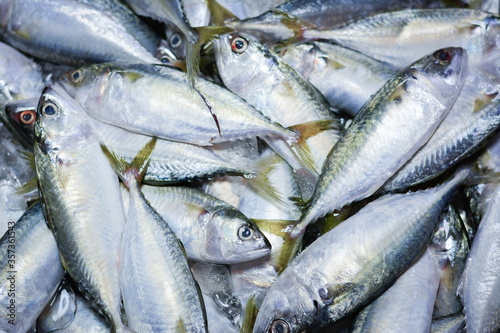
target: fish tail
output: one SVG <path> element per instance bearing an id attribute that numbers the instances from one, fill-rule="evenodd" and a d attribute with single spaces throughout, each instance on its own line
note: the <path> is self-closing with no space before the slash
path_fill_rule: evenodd
<path id="1" fill-rule="evenodd" d="M 311 137 L 323 131 L 331 129 L 338 128 L 339 124 L 338 120 L 334 119 L 324 120 L 314 121 L 296 125 L 289 127 L 291 129 L 300 134 L 299 135 L 296 142 L 291 145 L 295 150 L 298 155 L 308 169 L 319 175 L 320 170 L 317 170 L 310 148 L 306 140 Z"/>
<path id="2" fill-rule="evenodd" d="M 206 26 L 204 27 L 199 27 L 193 28 L 198 34 L 198 38 L 196 43 L 186 43 L 186 65 L 188 77 L 191 87 L 195 88 L 195 78 L 199 75 L 200 71 L 200 50 L 203 44 L 220 37 L 218 36 L 221 34 L 225 34 L 235 30 L 231 28 L 223 26 Z"/>
<path id="3" fill-rule="evenodd" d="M 231 12 L 226 8 L 214 0 L 208 0 L 207 3 L 208 8 L 212 18 L 212 22 L 214 25 L 219 26 L 223 25 L 225 21 L 234 20 L 238 20 L 238 18 Z"/>
<path id="4" fill-rule="evenodd" d="M 258 194 L 263 197 L 280 206 L 284 206 L 284 199 L 277 189 L 273 186 L 269 178 L 269 174 L 276 167 L 280 160 L 276 155 L 271 155 L 264 158 L 260 159 L 256 166 L 257 171 L 258 170 L 257 174 L 253 177 L 246 177 L 247 182 L 250 187 Z"/>
<path id="5" fill-rule="evenodd" d="M 122 180 L 128 188 L 133 178 L 140 184 L 146 173 L 151 157 L 153 151 L 156 144 L 156 136 L 146 144 L 138 153 L 131 163 L 127 163 L 124 159 L 118 156 L 113 152 L 108 149 L 105 145 L 101 143 L 101 148 L 104 154 L 108 159 L 113 168 L 117 173 L 121 180 Z"/>
<path id="6" fill-rule="evenodd" d="M 240 331 L 238 332 L 243 333 L 252 333 L 253 329 L 257 316 L 259 310 L 257 306 L 256 299 L 256 294 L 252 294 L 248 300 L 245 309 L 243 320 Z"/>

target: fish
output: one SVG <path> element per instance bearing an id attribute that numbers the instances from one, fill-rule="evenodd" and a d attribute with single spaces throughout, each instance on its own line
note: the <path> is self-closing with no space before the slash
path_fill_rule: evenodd
<path id="1" fill-rule="evenodd" d="M 342 130 L 341 122 L 338 116 L 333 113 L 323 95 L 277 55 L 271 50 L 254 40 L 244 35 L 234 33 L 223 36 L 214 42 L 216 57 L 217 67 L 224 83 L 229 89 L 272 120 L 288 128 L 302 124 L 309 124 L 308 130 L 312 132 L 310 136 L 296 146 L 292 147 L 295 158 L 291 157 L 286 159 L 296 171 L 303 169 L 308 170 L 313 176 L 318 174 L 331 148 L 338 139 Z M 283 145 L 283 140 L 268 142 L 275 151 L 282 151 L 276 145 Z M 306 193 L 312 192 L 312 189 L 305 189 L 305 196 L 309 197 Z"/>
<path id="2" fill-rule="evenodd" d="M 201 78 L 196 80 L 197 93 L 190 88 L 186 74 L 167 66 L 146 64 L 131 64 L 127 65 L 111 64 L 103 64 L 79 68 L 63 77 L 59 82 L 72 97 L 79 102 L 89 115 L 104 122 L 135 132 L 170 140 L 207 146 L 220 142 L 255 136 L 280 136 L 292 141 L 296 140 L 297 133 L 272 122 L 241 99 L 227 90 Z"/>
<path id="3" fill-rule="evenodd" d="M 434 307 L 433 318 L 445 317 L 456 313 L 462 310 L 462 305 L 457 295 L 458 285 L 466 263 L 466 259 L 470 248 L 466 230 L 461 219 L 453 205 L 449 205 L 444 213 L 429 245 L 429 248 L 436 266 L 439 271 L 440 279 L 439 287 L 437 291 L 436 300 Z"/>
<path id="4" fill-rule="evenodd" d="M 438 9 L 413 9 L 382 13 L 367 17 L 345 25 L 337 29 L 325 30 L 306 30 L 302 36 L 306 39 L 320 39 L 337 42 L 341 45 L 363 53 L 375 59 L 389 64 L 397 68 L 403 68 L 429 53 L 445 47 L 460 47 L 466 49 L 468 54 L 470 63 L 479 63 L 495 49 L 499 47 L 498 43 L 499 29 L 498 18 L 490 13 L 476 10 L 451 8 L 440 8 Z"/>
<path id="5" fill-rule="evenodd" d="M 386 83 L 361 109 L 343 135 L 332 149 L 325 163 L 314 194 L 292 236 L 300 235 L 308 224 L 325 215 L 350 203 L 367 197 L 376 191 L 425 143 L 453 105 L 464 83 L 467 70 L 467 52 L 460 47 L 439 50 L 423 58 L 402 71 Z"/>
<path id="6" fill-rule="evenodd" d="M 499 85 L 488 83 L 484 75 L 479 73 L 473 73 L 473 70 L 469 70 L 464 86 L 453 106 L 429 140 L 417 153 L 384 184 L 381 191 L 392 191 L 403 190 L 409 187 L 424 183 L 435 178 L 484 146 L 487 142 L 500 128 L 500 105 L 498 101 Z"/>
<path id="7" fill-rule="evenodd" d="M 224 264 L 229 264 L 246 261 L 265 256 L 270 252 L 271 248 L 269 242 L 255 224 L 234 207 L 210 195 L 204 193 L 194 188 L 179 186 L 168 186 L 163 187 L 142 185 L 141 190 L 146 199 L 155 210 L 166 222 L 182 243 L 188 259 L 206 262 Z M 122 192 L 125 207 L 129 202 L 129 197 Z"/>
<path id="8" fill-rule="evenodd" d="M 357 315 L 353 325 L 352 333 L 369 332 L 387 332 L 406 331 L 426 333 L 430 331 L 432 319 L 432 313 L 439 283 L 439 274 L 434 264 L 430 251 L 427 249 L 413 264 L 398 277 L 392 286 L 376 299 L 367 306 Z"/>
<path id="9" fill-rule="evenodd" d="M 130 164 L 126 163 L 103 145 L 101 145 L 102 150 L 121 179 L 130 191 L 129 207 L 127 213 L 127 221 L 122 236 L 119 255 L 120 261 L 119 268 L 120 280 L 123 302 L 129 327 L 138 332 L 150 331 L 161 332 L 207 332 L 204 310 L 201 296 L 189 267 L 186 255 L 182 244 L 169 226 L 149 203 L 140 190 L 141 179 L 147 167 L 150 155 L 157 140 L 153 139 L 137 154 L 136 159 Z M 154 272 L 154 274 L 144 274 L 144 271 Z"/>
<path id="10" fill-rule="evenodd" d="M 355 214 L 316 240 L 299 254 L 280 275 L 267 294 L 260 308 L 254 327 L 253 333 L 276 332 L 293 332 L 312 331 L 331 325 L 342 318 L 359 310 L 388 288 L 397 277 L 425 250 L 439 219 L 439 215 L 456 187 L 463 182 L 469 173 L 468 168 L 458 171 L 455 177 L 443 185 L 425 190 L 403 194 L 389 194 L 369 203 Z"/>
<path id="11" fill-rule="evenodd" d="M 397 71 L 391 67 L 373 59 L 361 53 L 333 44 L 322 42 L 305 42 L 282 47 L 278 44 L 274 47 L 279 50 L 278 54 L 300 74 L 318 89 L 324 96 L 332 107 L 354 116 L 368 99 L 382 87 Z"/>
<path id="12" fill-rule="evenodd" d="M 39 201 L 30 206 L 17 222 L 8 222 L 8 230 L 0 240 L 0 264 L 1 270 L 0 275 L 1 279 L 0 288 L 0 313 L 3 317 L 0 321 L 0 330 L 7 332 L 25 332 L 34 325 L 38 316 L 55 293 L 64 275 L 64 271 L 60 261 L 56 241 L 53 234 L 46 224 L 41 205 Z"/>
<path id="13" fill-rule="evenodd" d="M 86 63 L 113 61 L 124 61 L 154 63 L 160 62 L 130 34 L 125 26 L 107 13 L 85 3 L 74 0 L 44 0 L 40 1 L 8 0 L 0 3 L 0 32 L 3 41 L 28 54 L 48 61 L 71 65 L 80 66 Z"/>
<path id="14" fill-rule="evenodd" d="M 500 299 L 498 296 L 500 292 L 500 257 L 497 250 L 500 245 L 500 241 L 498 223 L 498 218 L 500 215 L 500 186 L 497 185 L 496 189 L 489 203 L 486 211 L 479 225 L 477 232 L 471 245 L 470 250 L 461 280 L 458 289 L 458 293 L 464 307 L 463 312 L 465 315 L 465 327 L 468 332 L 497 332 L 500 328 Z"/>
<path id="15" fill-rule="evenodd" d="M 102 313 L 116 332 L 128 331 L 121 318 L 121 296 L 118 273 L 118 255 L 120 238 L 125 222 L 125 215 L 120 193 L 118 178 L 101 150 L 99 136 L 85 112 L 65 91 L 61 86 L 54 84 L 44 88 L 37 110 L 37 119 L 35 123 L 35 138 L 34 151 L 37 177 L 45 216 L 56 239 L 63 267 L 77 284 L 78 288 L 98 311 Z"/>

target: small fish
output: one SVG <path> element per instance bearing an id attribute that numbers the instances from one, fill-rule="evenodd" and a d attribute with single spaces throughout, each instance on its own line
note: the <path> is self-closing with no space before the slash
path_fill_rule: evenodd
<path id="1" fill-rule="evenodd" d="M 500 47 L 498 42 L 500 31 L 499 18 L 490 13 L 474 10 L 450 8 L 443 8 L 439 9 L 424 9 L 406 10 L 382 13 L 361 19 L 337 29 L 327 30 L 308 30 L 304 32 L 304 39 L 320 39 L 332 41 L 365 54 L 380 61 L 385 62 L 397 68 L 403 68 L 429 53 L 444 47 L 460 47 L 467 50 L 471 63 L 481 62 L 486 55 L 493 49 Z"/>
<path id="2" fill-rule="evenodd" d="M 221 200 L 193 188 L 177 186 L 160 187 L 143 185 L 141 191 L 152 207 L 160 214 L 182 243 L 188 259 L 213 263 L 228 264 L 251 260 L 267 255 L 270 251 L 271 247 L 268 241 L 255 224 L 235 208 Z M 129 200 L 127 194 L 123 195 L 126 207 Z"/>
<path id="3" fill-rule="evenodd" d="M 118 254 L 120 238 L 125 222 L 125 216 L 119 188 L 118 178 L 101 150 L 99 136 L 85 112 L 65 91 L 61 86 L 54 84 L 45 88 L 40 99 L 35 126 L 35 138 L 34 151 L 37 175 L 45 216 L 56 238 L 63 267 L 77 284 L 79 289 L 97 310 L 103 314 L 116 332 L 128 331 L 121 320 L 121 297 L 118 274 Z"/>
<path id="4" fill-rule="evenodd" d="M 458 48 L 450 48 L 436 51 L 413 64 L 388 81 L 362 108 L 332 150 L 325 163 L 315 193 L 294 233 L 294 237 L 301 233 L 308 224 L 332 211 L 352 202 L 369 196 L 379 188 L 426 142 L 453 105 L 464 83 L 467 65 L 467 55 L 465 50 Z"/>
<path id="5" fill-rule="evenodd" d="M 253 333 L 276 332 L 293 332 L 312 331 L 332 324 L 342 318 L 359 310 L 390 286 L 395 279 L 424 251 L 438 222 L 439 215 L 456 187 L 462 183 L 468 174 L 468 170 L 461 170 L 453 179 L 441 186 L 418 192 L 384 196 L 370 203 L 348 219 L 319 238 L 300 253 L 280 275 L 267 294 L 260 308 L 254 328 Z"/>
<path id="6" fill-rule="evenodd" d="M 56 291 L 58 286 L 64 275 L 64 271 L 60 261 L 56 241 L 50 229 L 47 227 L 40 202 L 38 202 L 30 207 L 17 222 L 9 222 L 7 231 L 0 240 L 0 314 L 2 318 L 0 322 L 0 330 L 4 332 L 25 332 L 35 324 L 36 319 Z"/>
<path id="7" fill-rule="evenodd" d="M 129 327 L 138 332 L 191 332 L 195 333 L 207 332 L 205 316 L 201 297 L 189 267 L 183 246 L 169 226 L 149 203 L 140 190 L 139 185 L 147 167 L 148 162 L 156 140 L 152 139 L 141 151 L 130 165 L 112 153 L 104 145 L 100 146 L 122 180 L 129 189 L 130 197 L 126 223 L 122 236 L 119 255 L 120 288 L 122 292 L 123 302 Z M 148 271 L 156 274 L 143 274 Z"/>

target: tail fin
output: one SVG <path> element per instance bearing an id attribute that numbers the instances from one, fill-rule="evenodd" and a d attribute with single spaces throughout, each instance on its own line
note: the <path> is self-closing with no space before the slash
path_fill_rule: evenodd
<path id="1" fill-rule="evenodd" d="M 240 331 L 240 333 L 252 333 L 259 309 L 257 307 L 256 300 L 256 296 L 254 293 L 248 300 L 245 308 L 245 312 L 242 324 Z"/>
<path id="2" fill-rule="evenodd" d="M 256 167 L 258 171 L 257 175 L 254 177 L 244 177 L 247 181 L 249 186 L 258 194 L 263 197 L 280 206 L 284 206 L 284 199 L 281 195 L 278 190 L 274 188 L 268 176 L 280 161 L 280 159 L 275 155 L 271 155 L 266 157 L 259 160 Z"/>
<path id="3" fill-rule="evenodd" d="M 200 50 L 202 45 L 217 38 L 222 34 L 226 34 L 233 31 L 234 29 L 229 27 L 219 26 L 208 26 L 204 27 L 192 28 L 197 31 L 198 35 L 198 41 L 194 44 L 186 43 L 186 64 L 188 76 L 190 83 L 193 88 L 195 87 L 195 78 L 199 75 L 200 69 L 199 65 L 200 61 Z"/>
<path id="4" fill-rule="evenodd" d="M 225 21 L 234 20 L 238 20 L 238 18 L 231 12 L 223 6 L 216 1 L 214 0 L 208 0 L 207 3 L 210 12 L 212 17 L 212 24 L 219 26 L 223 25 Z"/>
<path id="5" fill-rule="evenodd" d="M 101 143 L 101 148 L 104 154 L 108 159 L 110 163 L 120 178 L 125 184 L 128 188 L 132 179 L 136 179 L 139 184 L 141 183 L 147 170 L 151 157 L 153 151 L 156 143 L 156 138 L 154 138 L 146 144 L 138 153 L 134 160 L 129 164 L 122 158 L 117 156 L 117 155 L 108 149 L 105 145 Z"/>
<path id="6" fill-rule="evenodd" d="M 327 120 L 322 120 L 305 123 L 292 126 L 290 128 L 300 134 L 297 142 L 292 145 L 295 150 L 303 162 L 305 163 L 309 170 L 315 171 L 318 175 L 322 170 L 317 170 L 312 155 L 310 148 L 305 140 L 323 131 L 331 129 L 340 129 L 340 122 L 336 119 L 329 119 Z"/>

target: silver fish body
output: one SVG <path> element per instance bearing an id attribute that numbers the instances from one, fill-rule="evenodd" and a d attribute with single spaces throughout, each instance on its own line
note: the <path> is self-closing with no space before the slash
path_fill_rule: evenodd
<path id="1" fill-rule="evenodd" d="M 300 233 L 305 226 L 328 213 L 345 205 L 373 194 L 380 187 L 426 142 L 452 106 L 462 87 L 466 76 L 467 56 L 465 50 L 458 48 L 438 50 L 433 54 L 425 57 L 407 68 L 386 83 L 362 108 L 332 150 L 326 161 L 312 200 L 304 213 L 301 223 L 296 229 L 296 233 Z M 439 60 L 439 56 L 444 57 L 446 61 Z"/>
<path id="2" fill-rule="evenodd" d="M 182 245 L 174 233 L 162 218 L 150 205 L 142 194 L 136 181 L 129 179 L 130 197 L 127 222 L 122 238 L 120 253 L 120 282 L 123 298 L 123 302 L 130 328 L 138 332 L 207 332 L 204 315 L 199 294 L 189 267 Z M 145 270 L 151 274 L 144 274 Z"/>
<path id="3" fill-rule="evenodd" d="M 227 162 L 205 148 L 194 145 L 166 140 L 158 139 L 151 157 L 143 182 L 156 184 L 173 183 L 193 180 L 227 174 L 234 175 L 241 175 L 249 177 L 255 177 L 257 172 L 254 168 L 241 166 L 234 163 Z M 145 144 L 151 140 L 150 136 L 143 135 L 127 131 L 121 128 L 102 122 L 93 119 L 93 123 L 100 134 L 105 145 L 128 162 L 132 161 L 137 153 Z"/>
<path id="4" fill-rule="evenodd" d="M 437 319 L 433 320 L 432 323 L 430 333 L 458 333 L 462 332 L 465 325 L 463 312 L 458 313 L 450 316 Z"/>
<path id="5" fill-rule="evenodd" d="M 35 126 L 35 146 L 34 151 L 37 175 L 46 217 L 56 238 L 62 263 L 65 269 L 77 284 L 80 290 L 106 318 L 118 333 L 126 329 L 121 320 L 120 302 L 121 302 L 118 274 L 118 253 L 120 237 L 125 220 L 123 205 L 121 201 L 118 178 L 101 150 L 99 136 L 88 117 L 78 104 L 69 97 L 62 87 L 55 85 L 45 88 L 40 101 Z"/>
<path id="6" fill-rule="evenodd" d="M 73 0 L 39 0 L 35 1 L 15 0 L 8 0 L 0 3 L 0 30 L 3 40 L 26 53 L 49 61 L 75 65 L 80 65 L 90 62 L 124 61 L 158 63 L 159 61 L 140 44 L 127 30 L 123 25 L 107 14 L 87 4 Z"/>
<path id="7" fill-rule="evenodd" d="M 358 52 L 333 44 L 320 42 L 304 43 L 292 45 L 281 50 L 281 57 L 316 87 L 325 97 L 332 106 L 342 110 L 354 116 L 367 100 L 375 93 L 396 73 L 394 69 Z"/>
<path id="8" fill-rule="evenodd" d="M 258 333 L 270 332 L 270 327 L 277 331 L 298 332 L 315 329 L 329 325 L 358 310 L 384 291 L 424 250 L 438 221 L 439 215 L 456 186 L 460 184 L 467 175 L 467 171 L 461 171 L 455 178 L 442 186 L 422 191 L 404 194 L 388 195 L 371 202 L 354 215 L 319 238 L 299 254 L 281 274 L 269 291 L 259 311 L 253 332 Z"/>
<path id="9" fill-rule="evenodd" d="M 36 203 L 28 209 L 16 223 L 8 222 L 9 229 L 0 240 L 0 276 L 1 280 L 0 289 L 0 300 L 2 320 L 0 322 L 0 329 L 4 332 L 25 332 L 33 325 L 45 306 L 51 299 L 64 275 L 64 271 L 60 261 L 56 241 L 50 229 L 47 227 L 40 203 Z"/>
<path id="10" fill-rule="evenodd" d="M 467 77 L 463 88 L 450 111 L 425 145 L 400 169 L 384 185 L 382 190 L 387 191 L 402 190 L 408 187 L 423 183 L 438 176 L 466 157 L 471 155 L 483 146 L 494 133 L 500 129 L 500 105 L 497 97 L 499 90 L 498 85 L 489 84 L 483 75 L 470 73 Z"/>
<path id="11" fill-rule="evenodd" d="M 413 332 L 428 333 L 431 327 L 433 307 L 437 289 L 439 284 L 439 275 L 435 267 L 430 251 L 426 250 L 402 275 L 398 277 L 392 286 L 360 312 L 356 318 L 354 325 L 353 333 L 367 332 Z"/>
<path id="12" fill-rule="evenodd" d="M 346 25 L 337 29 L 318 31 L 320 30 L 306 30 L 303 35 L 307 39 L 322 39 L 334 41 L 346 47 L 351 48 L 379 60 L 390 64 L 398 68 L 403 68 L 434 50 L 446 47 L 461 47 L 467 50 L 471 62 L 478 62 L 494 48 L 498 48 L 498 38 L 500 30 L 497 18 L 490 13 L 465 9 L 446 8 L 438 9 L 407 10 L 377 14 Z"/>
<path id="13" fill-rule="evenodd" d="M 223 88 L 203 79 L 196 79 L 196 91 L 190 87 L 186 74 L 175 69 L 159 65 L 147 65 L 143 64 L 127 65 L 104 64 L 85 67 L 68 74 L 61 82 L 70 95 L 75 98 L 90 115 L 100 120 L 131 131 L 176 141 L 204 145 L 260 135 L 281 136 L 293 141 L 296 137 L 296 133 L 272 122 L 235 95 Z"/>
<path id="14" fill-rule="evenodd" d="M 467 332 L 497 332 L 500 328 L 500 258 L 498 250 L 500 246 L 500 229 L 498 225 L 500 213 L 500 186 L 497 186 L 496 190 L 482 219 L 471 246 L 469 254 L 462 278 L 461 285 L 459 291 L 464 307 L 465 320 Z"/>
<path id="15" fill-rule="evenodd" d="M 189 259 L 206 262 L 228 264 L 251 260 L 267 255 L 270 251 L 270 244 L 254 223 L 235 208 L 221 200 L 192 188 L 178 186 L 160 187 L 143 185 L 141 189 L 144 196 L 155 210 L 160 214 L 182 243 Z M 127 201 L 126 194 L 123 199 Z"/>

